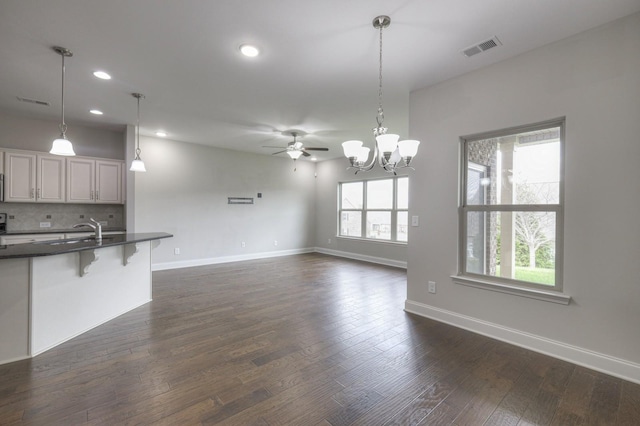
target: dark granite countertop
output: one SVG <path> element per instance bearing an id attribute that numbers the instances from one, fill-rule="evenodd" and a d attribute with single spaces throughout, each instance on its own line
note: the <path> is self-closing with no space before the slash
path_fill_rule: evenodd
<path id="1" fill-rule="evenodd" d="M 49 234 L 72 233 L 89 233 L 93 232 L 91 228 L 87 227 L 81 227 L 83 228 L 59 229 L 54 229 L 48 228 L 33 230 L 7 231 L 4 235 L 10 236 L 11 235 Z M 126 232 L 126 230 L 122 228 L 110 227 L 103 227 L 102 230 L 103 233 L 108 232 Z"/>
<path id="2" fill-rule="evenodd" d="M 58 240 L 11 245 L 0 245 L 0 259 L 24 258 L 57 255 L 61 254 L 121 245 L 139 242 L 155 240 L 173 237 L 171 233 L 157 232 L 155 233 L 129 233 L 117 235 L 111 235 L 103 236 L 102 242 L 98 243 L 92 238 L 87 237 L 74 239 Z"/>

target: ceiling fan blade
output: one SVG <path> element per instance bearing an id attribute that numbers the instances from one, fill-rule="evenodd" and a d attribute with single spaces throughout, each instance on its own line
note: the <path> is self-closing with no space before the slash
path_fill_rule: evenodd
<path id="1" fill-rule="evenodd" d="M 311 151 L 328 151 L 329 149 L 330 148 L 318 147 L 306 147 L 303 149 Z"/>
<path id="2" fill-rule="evenodd" d="M 285 149 L 286 150 L 279 151 L 271 154 L 271 155 L 275 155 L 283 153 L 289 151 Z"/>
<path id="3" fill-rule="evenodd" d="M 312 154 L 310 154 L 304 150 L 301 150 L 303 156 L 307 157 L 311 155 Z"/>

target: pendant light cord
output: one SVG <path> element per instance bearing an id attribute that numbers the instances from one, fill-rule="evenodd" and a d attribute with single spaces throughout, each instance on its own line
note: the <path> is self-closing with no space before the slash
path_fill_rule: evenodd
<path id="1" fill-rule="evenodd" d="M 62 98 L 61 115 L 61 121 L 60 128 L 62 135 L 62 139 L 66 139 L 66 133 L 67 127 L 65 121 L 65 106 L 64 97 L 65 89 L 64 91 L 65 83 L 65 53 L 61 54 L 62 60 L 62 93 L 61 100 Z"/>
<path id="2" fill-rule="evenodd" d="M 140 125 L 140 99 L 143 95 L 139 94 L 135 97 L 137 97 L 137 119 L 136 140 L 136 155 L 135 159 L 140 161 L 140 155 L 141 151 L 139 147 L 140 135 L 139 137 Z"/>

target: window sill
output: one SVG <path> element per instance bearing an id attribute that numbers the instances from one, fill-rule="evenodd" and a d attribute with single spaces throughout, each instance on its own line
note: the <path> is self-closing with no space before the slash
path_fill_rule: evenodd
<path id="1" fill-rule="evenodd" d="M 450 277 L 453 279 L 454 283 L 477 288 L 504 293 L 560 304 L 569 305 L 572 297 L 563 293 L 552 291 L 548 291 L 537 289 L 514 286 L 506 284 L 482 280 L 465 276 L 455 275 Z"/>
<path id="2" fill-rule="evenodd" d="M 408 242 L 384 240 L 357 237 L 337 236 L 336 235 L 336 239 L 348 241 L 353 241 L 373 243 L 379 244 L 399 246 L 407 246 Z"/>

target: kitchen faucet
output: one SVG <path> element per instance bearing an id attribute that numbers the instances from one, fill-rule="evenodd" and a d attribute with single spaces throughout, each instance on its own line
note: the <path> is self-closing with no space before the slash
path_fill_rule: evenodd
<path id="1" fill-rule="evenodd" d="M 85 226 L 91 227 L 94 230 L 95 234 L 95 238 L 96 242 L 101 242 L 102 238 L 102 226 L 99 222 L 92 218 L 89 219 L 90 222 L 84 223 L 80 223 L 73 225 L 73 228 L 77 228 Z"/>

